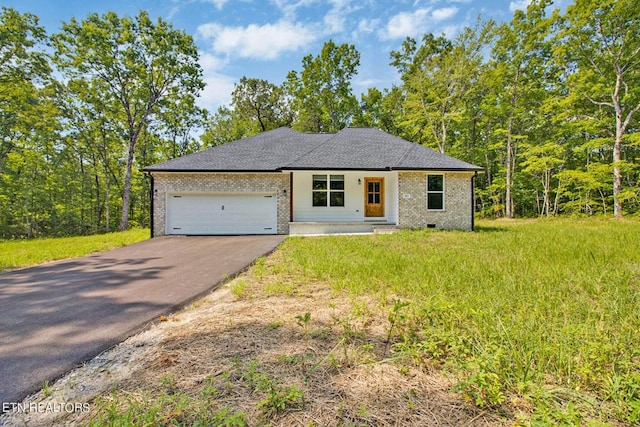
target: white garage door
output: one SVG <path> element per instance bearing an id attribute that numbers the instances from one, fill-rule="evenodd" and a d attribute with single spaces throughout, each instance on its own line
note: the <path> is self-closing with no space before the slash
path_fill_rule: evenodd
<path id="1" fill-rule="evenodd" d="M 167 234 L 202 235 L 233 234 L 277 234 L 277 198 L 274 194 L 182 194 L 169 194 L 167 201 Z"/>

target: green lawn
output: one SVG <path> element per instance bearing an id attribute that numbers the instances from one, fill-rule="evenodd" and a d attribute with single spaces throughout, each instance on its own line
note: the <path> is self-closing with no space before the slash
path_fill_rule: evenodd
<path id="1" fill-rule="evenodd" d="M 373 293 L 398 302 L 390 309 L 389 319 L 394 321 L 395 352 L 408 356 L 418 364 L 441 367 L 458 377 L 457 389 L 478 406 L 498 411 L 507 410 L 519 417 L 547 424 L 566 423 L 572 424 L 609 422 L 640 423 L 640 223 L 631 220 L 547 220 L 479 222 L 477 232 L 405 231 L 391 235 L 335 236 L 320 238 L 289 238 L 280 249 L 283 262 L 258 266 L 278 284 L 297 284 L 319 280 L 338 290 L 356 294 Z"/>
<path id="2" fill-rule="evenodd" d="M 7 269 L 39 264 L 44 262 L 86 255 L 92 253 L 128 245 L 149 238 L 149 229 L 133 229 L 125 232 L 117 232 L 97 235 L 57 238 L 50 238 L 26 240 L 12 240 L 0 241 L 0 271 Z"/>

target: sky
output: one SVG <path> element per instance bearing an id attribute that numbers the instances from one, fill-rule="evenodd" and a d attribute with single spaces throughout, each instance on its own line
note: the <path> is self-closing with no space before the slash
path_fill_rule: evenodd
<path id="1" fill-rule="evenodd" d="M 67 22 L 73 17 L 80 21 L 92 13 L 103 14 L 112 10 L 120 16 L 136 16 L 140 10 L 146 10 L 154 20 L 159 17 L 191 35 L 198 47 L 206 85 L 198 104 L 213 112 L 220 106 L 229 104 L 234 85 L 243 77 L 264 79 L 275 84 L 281 84 L 290 70 L 301 71 L 303 57 L 309 54 L 317 56 L 325 43 L 331 39 L 337 44 L 352 43 L 361 55 L 359 71 L 353 82 L 354 93 L 358 95 L 373 86 L 382 90 L 400 81 L 396 69 L 389 65 L 389 52 L 400 49 L 406 37 L 420 38 L 424 33 L 443 34 L 453 39 L 464 26 L 473 26 L 479 14 L 483 20 L 493 19 L 498 22 L 510 21 L 516 9 L 525 9 L 530 0 L 272 0 L 2 0 L 0 5 L 36 15 L 49 34 L 58 33 L 63 22 Z"/>

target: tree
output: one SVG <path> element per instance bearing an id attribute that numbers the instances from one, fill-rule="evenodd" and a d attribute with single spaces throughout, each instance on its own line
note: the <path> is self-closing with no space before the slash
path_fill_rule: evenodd
<path id="1" fill-rule="evenodd" d="M 356 73 L 360 62 L 360 55 L 353 45 L 344 44 L 338 45 L 330 40 L 324 44 L 319 56 L 306 55 L 302 61 L 302 70 L 299 75 L 296 71 L 289 71 L 284 86 L 286 91 L 292 98 L 292 109 L 296 115 L 293 127 L 300 131 L 323 132 L 335 132 L 349 125 L 358 108 L 358 102 L 352 91 L 351 80 Z"/>
<path id="2" fill-rule="evenodd" d="M 504 203 L 505 217 L 514 218 L 514 202 L 513 193 L 515 172 L 518 161 L 518 148 L 519 142 L 527 139 L 527 134 L 540 124 L 538 108 L 542 105 L 546 91 L 545 82 L 550 53 L 549 36 L 552 22 L 545 15 L 545 10 L 551 0 L 535 0 L 528 5 L 526 12 L 517 9 L 511 22 L 500 25 L 497 29 L 497 40 L 493 47 L 490 73 L 494 98 L 488 98 L 489 104 L 485 104 L 500 122 L 494 129 L 494 134 L 497 141 L 494 145 L 496 149 L 503 147 L 505 152 L 503 157 L 505 178 L 504 183 Z"/>
<path id="3" fill-rule="evenodd" d="M 38 25 L 38 18 L 30 13 L 22 14 L 13 9 L 3 7 L 0 16 L 0 172 L 2 172 L 6 156 L 26 139 L 37 128 L 49 127 L 51 120 L 42 120 L 48 107 L 42 103 L 42 87 L 48 82 L 51 71 L 43 46 L 46 40 L 46 34 L 44 28 Z"/>
<path id="4" fill-rule="evenodd" d="M 82 209 L 79 216 L 83 220 L 84 232 L 108 232 L 113 229 L 111 211 L 122 207 L 112 195 L 121 189 L 121 181 L 118 177 L 120 164 L 124 163 L 123 152 L 123 145 L 120 139 L 119 123 L 116 116 L 105 113 L 113 109 L 113 99 L 102 97 L 104 81 L 99 80 L 82 80 L 76 79 L 68 82 L 60 97 L 60 101 L 65 128 L 64 146 L 61 150 L 65 160 L 65 166 L 82 184 L 71 192 L 79 194 L 83 206 L 92 206 L 91 218 L 87 219 Z M 67 232 L 75 231 L 76 227 L 70 226 L 69 222 L 76 222 L 78 218 L 67 220 Z M 67 207 L 69 201 L 60 204 Z M 111 192 L 114 186 L 116 191 Z"/>
<path id="5" fill-rule="evenodd" d="M 33 236 L 48 231 L 54 206 L 51 195 L 53 177 L 51 172 L 57 160 L 56 151 L 57 133 L 59 129 L 58 112 L 55 101 L 57 87 L 53 78 L 48 56 L 45 52 L 47 38 L 45 31 L 39 24 L 37 16 L 27 13 L 21 14 L 13 9 L 3 7 L 0 16 L 0 235 L 8 237 Z"/>
<path id="6" fill-rule="evenodd" d="M 154 24 L 146 12 L 140 12 L 136 18 L 119 17 L 112 11 L 101 17 L 94 13 L 80 23 L 74 19 L 63 25 L 62 32 L 52 37 L 55 53 L 55 62 L 68 79 L 98 80 L 103 83 L 98 87 L 102 90 L 101 97 L 112 110 L 103 112 L 115 118 L 121 134 L 126 141 L 126 156 L 122 195 L 122 213 L 119 229 L 128 229 L 132 177 L 137 142 L 151 121 L 158 120 L 162 105 L 178 104 L 187 97 L 195 97 L 204 86 L 201 69 L 198 63 L 198 54 L 192 38 L 159 18 Z"/>
<path id="7" fill-rule="evenodd" d="M 405 41 L 401 52 L 391 52 L 392 64 L 402 73 L 401 77 L 404 83 L 406 93 L 404 126 L 414 140 L 438 149 L 443 154 L 449 149 L 451 131 L 460 124 L 465 113 L 466 103 L 466 95 L 477 81 L 483 59 L 482 50 L 486 45 L 493 24 L 490 20 L 486 25 L 477 24 L 475 28 L 466 28 L 452 41 L 442 36 L 436 37 L 432 34 L 424 35 L 420 46 L 416 46 L 416 42 L 409 38 Z"/>
<path id="8" fill-rule="evenodd" d="M 633 0 L 576 0 L 575 4 L 567 8 L 564 29 L 560 34 L 561 40 L 558 56 L 569 65 L 567 82 L 573 99 L 579 103 L 580 98 L 588 100 L 593 106 L 595 111 L 606 110 L 610 116 L 612 126 L 601 133 L 610 133 L 612 150 L 614 217 L 621 217 L 623 213 L 623 202 L 626 197 L 623 190 L 624 150 L 625 138 L 640 107 L 640 4 Z"/>
<path id="9" fill-rule="evenodd" d="M 232 106 L 237 116 L 247 119 L 253 120 L 257 123 L 259 132 L 270 130 L 283 126 L 291 125 L 292 119 L 287 101 L 283 89 L 265 80 L 252 78 L 242 77 L 239 83 L 235 85 L 232 95 Z"/>
<path id="10" fill-rule="evenodd" d="M 205 125 L 205 129 L 201 137 L 201 144 L 208 148 L 220 145 L 259 133 L 252 122 L 238 116 L 234 110 L 225 106 L 220 106 L 208 119 Z"/>
<path id="11" fill-rule="evenodd" d="M 353 126 L 377 128 L 394 135 L 400 135 L 400 129 L 397 123 L 402 114 L 403 94 L 398 86 L 394 86 L 390 89 L 386 89 L 382 92 L 376 88 L 369 88 L 367 92 L 362 94 L 359 109 L 353 120 Z"/>

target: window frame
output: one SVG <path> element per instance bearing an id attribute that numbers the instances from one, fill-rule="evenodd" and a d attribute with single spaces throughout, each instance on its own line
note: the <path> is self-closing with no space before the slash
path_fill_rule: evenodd
<path id="1" fill-rule="evenodd" d="M 440 212 L 445 211 L 446 206 L 445 203 L 445 191 L 446 187 L 445 182 L 445 175 L 442 173 L 429 173 L 426 177 L 426 206 L 428 211 L 435 211 Z M 429 190 L 429 178 L 432 176 L 437 176 L 441 177 L 442 183 L 442 190 Z M 429 205 L 429 199 L 430 195 L 440 195 L 442 202 L 441 201 L 442 208 L 431 208 Z"/>
<path id="2" fill-rule="evenodd" d="M 345 195 L 345 187 L 346 187 L 344 174 L 318 173 L 314 173 L 312 176 L 312 181 L 311 185 L 312 189 L 312 207 L 317 208 L 315 207 L 321 208 L 325 207 L 334 208 L 344 208 L 346 204 Z M 325 177 L 325 189 L 316 189 L 314 184 L 319 176 Z M 342 192 L 342 205 L 332 205 L 332 194 L 337 194 Z M 315 204 L 315 193 L 323 193 L 325 196 L 326 204 Z M 331 189 L 332 177 L 339 178 L 332 181 L 335 182 L 342 182 L 342 189 Z"/>

